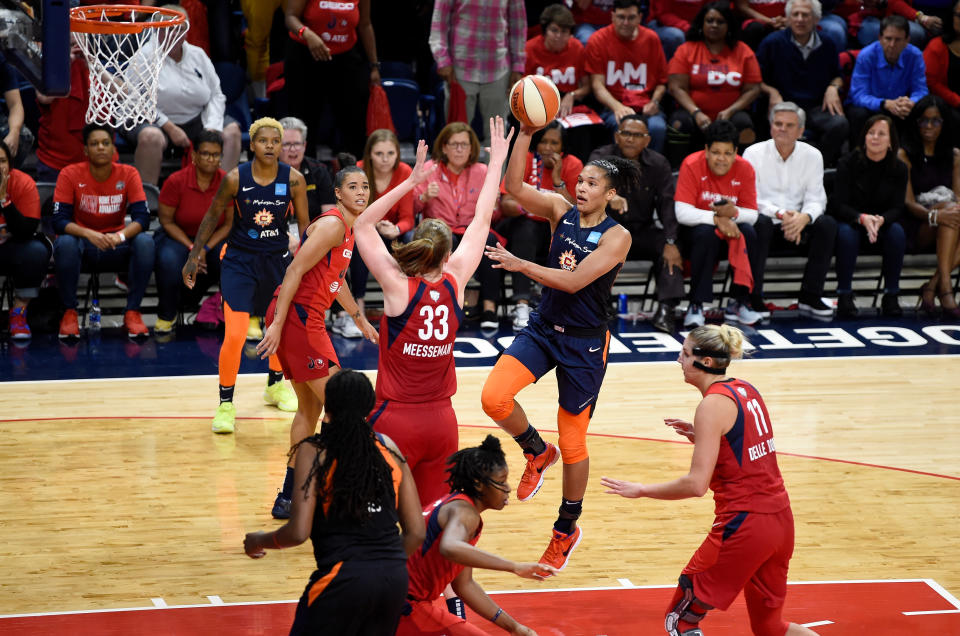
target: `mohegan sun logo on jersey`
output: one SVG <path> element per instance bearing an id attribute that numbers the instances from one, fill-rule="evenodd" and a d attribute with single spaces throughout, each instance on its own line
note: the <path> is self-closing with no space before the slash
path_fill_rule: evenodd
<path id="1" fill-rule="evenodd" d="M 273 223 L 274 217 L 272 213 L 265 209 L 262 209 L 254 215 L 253 220 L 256 224 L 262 227 L 265 227 Z"/>
<path id="2" fill-rule="evenodd" d="M 562 269 L 569 271 L 574 271 L 577 266 L 577 261 L 573 251 L 572 250 L 568 250 L 561 253 L 559 257 L 559 264 Z"/>

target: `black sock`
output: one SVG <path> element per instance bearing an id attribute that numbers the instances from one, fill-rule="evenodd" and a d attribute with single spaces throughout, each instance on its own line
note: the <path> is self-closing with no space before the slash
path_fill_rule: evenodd
<path id="1" fill-rule="evenodd" d="M 219 385 L 220 397 L 220 403 L 229 402 L 233 402 L 233 397 L 235 385 L 227 386 Z"/>
<path id="2" fill-rule="evenodd" d="M 268 377 L 267 386 L 270 386 L 274 384 L 283 380 L 283 371 L 278 371 L 268 370 Z"/>
<path id="3" fill-rule="evenodd" d="M 554 529 L 565 534 L 570 534 L 573 530 L 573 523 L 582 515 L 582 500 L 574 501 L 563 499 L 559 511 L 558 517 L 554 525 Z"/>
<path id="4" fill-rule="evenodd" d="M 529 454 L 536 456 L 544 452 L 547 444 L 543 441 L 538 432 L 532 425 L 528 424 L 528 428 L 521 434 L 514 437 L 515 441 L 519 444 L 525 454 Z"/>
<path id="5" fill-rule="evenodd" d="M 294 483 L 294 469 L 288 466 L 286 471 L 281 494 L 284 499 L 292 499 L 292 494 Z"/>
<path id="6" fill-rule="evenodd" d="M 465 608 L 462 600 L 458 597 L 451 597 L 446 599 L 447 608 L 450 613 L 463 619 L 466 620 Z"/>

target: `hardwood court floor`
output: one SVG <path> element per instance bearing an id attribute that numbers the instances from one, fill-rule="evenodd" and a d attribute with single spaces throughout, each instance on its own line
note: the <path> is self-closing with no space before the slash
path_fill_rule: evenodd
<path id="1" fill-rule="evenodd" d="M 241 375 L 237 387 L 238 432 L 230 437 L 210 434 L 209 421 L 216 403 L 216 378 L 196 377 L 0 384 L 0 506 L 0 614 L 149 606 L 155 597 L 171 605 L 206 603 L 208 594 L 233 602 L 298 598 L 313 566 L 308 544 L 251 561 L 242 554 L 242 537 L 247 531 L 278 526 L 268 512 L 283 473 L 290 417 L 260 404 L 263 376 Z M 960 426 L 953 383 L 960 375 L 960 357 L 890 357 L 738 362 L 731 371 L 758 386 L 773 418 L 778 454 L 797 520 L 797 539 L 790 577 L 794 581 L 933 578 L 955 596 L 960 595 L 960 572 L 954 560 L 960 549 L 956 523 L 960 500 Z M 590 433 L 591 479 L 581 522 L 586 536 L 562 576 L 544 585 L 500 573 L 478 572 L 478 579 L 490 590 L 617 586 L 620 578 L 638 585 L 669 585 L 701 541 L 713 518 L 710 498 L 677 502 L 619 499 L 602 493 L 598 477 L 608 475 L 652 482 L 668 479 L 687 471 L 692 447 L 661 424 L 664 416 L 692 417 L 699 394 L 683 383 L 677 363 L 611 364 Z M 517 560 L 536 560 L 545 546 L 560 494 L 560 471 L 554 467 L 535 500 L 486 513 L 481 547 Z M 489 431 L 499 436 L 507 450 L 514 485 L 521 469 L 520 452 L 479 410 L 479 393 L 488 370 L 462 368 L 455 404 L 461 424 L 461 445 L 478 443 Z M 547 439 L 555 439 L 556 384 L 552 374 L 520 395 L 521 402 Z"/>

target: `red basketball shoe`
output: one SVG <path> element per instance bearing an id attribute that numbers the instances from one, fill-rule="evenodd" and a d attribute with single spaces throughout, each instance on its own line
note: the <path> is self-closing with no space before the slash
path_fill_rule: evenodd
<path id="1" fill-rule="evenodd" d="M 525 501 L 531 499 L 538 492 L 542 485 L 545 471 L 559 459 L 560 453 L 556 446 L 547 442 L 545 451 L 536 456 L 527 453 L 523 453 L 527 460 L 526 467 L 517 487 L 516 495 L 519 501 Z"/>
<path id="2" fill-rule="evenodd" d="M 552 532 L 552 538 L 547 548 L 539 562 L 555 567 L 558 570 L 563 570 L 567 564 L 570 556 L 579 544 L 583 534 L 581 529 L 578 525 L 571 534 L 567 534 L 560 532 L 555 529 Z"/>

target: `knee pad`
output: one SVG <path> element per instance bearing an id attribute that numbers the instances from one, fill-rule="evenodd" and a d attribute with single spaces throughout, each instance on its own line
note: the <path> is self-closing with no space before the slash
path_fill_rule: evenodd
<path id="1" fill-rule="evenodd" d="M 688 629 L 682 632 L 679 629 L 681 622 L 690 625 L 695 625 L 706 616 L 706 611 L 712 607 L 695 598 L 692 581 L 685 575 L 680 575 L 672 606 L 666 616 L 664 627 L 669 636 L 703 636 L 698 628 Z"/>
<path id="2" fill-rule="evenodd" d="M 521 389 L 531 383 L 536 379 L 530 371 L 517 359 L 508 355 L 503 355 L 497 362 L 487 379 L 482 389 L 481 400 L 483 410 L 493 420 L 499 422 L 510 416 L 514 409 L 514 397 Z"/>
<path id="3" fill-rule="evenodd" d="M 574 464 L 589 458 L 586 441 L 586 434 L 590 419 L 590 410 L 585 410 L 575 416 L 561 407 L 558 411 L 558 427 L 559 435 L 558 446 L 561 452 L 563 464 Z"/>

